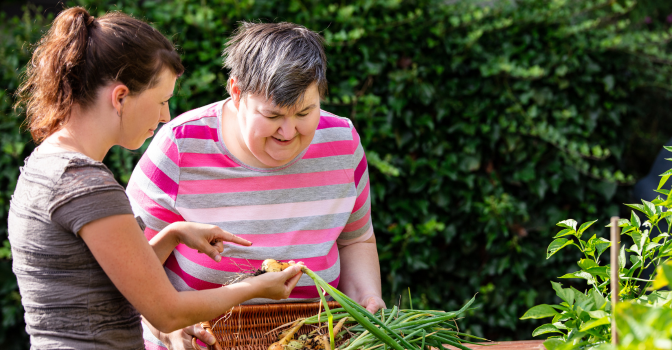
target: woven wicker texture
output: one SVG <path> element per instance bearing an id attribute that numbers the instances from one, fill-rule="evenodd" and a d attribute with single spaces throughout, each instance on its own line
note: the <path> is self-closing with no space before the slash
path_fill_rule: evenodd
<path id="1" fill-rule="evenodd" d="M 246 305 L 234 307 L 231 312 L 210 321 L 213 332 L 219 344 L 223 349 L 238 350 L 267 350 L 270 345 L 276 341 L 279 333 L 286 328 L 269 332 L 281 325 L 294 322 L 299 318 L 304 318 L 316 315 L 319 311 L 320 303 L 290 303 L 280 304 Z M 314 326 L 306 325 L 299 330 L 296 336 L 307 333 L 314 329 Z M 328 302 L 330 309 L 341 307 L 337 302 Z"/>

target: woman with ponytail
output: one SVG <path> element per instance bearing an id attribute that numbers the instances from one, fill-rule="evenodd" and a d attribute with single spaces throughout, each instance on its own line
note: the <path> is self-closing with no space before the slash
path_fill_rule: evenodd
<path id="1" fill-rule="evenodd" d="M 172 95 L 176 79 L 185 71 L 172 44 L 160 33 L 147 24 L 122 13 L 110 13 L 96 19 L 81 7 L 62 11 L 35 50 L 18 93 L 18 106 L 24 106 L 30 131 L 38 146 L 25 162 L 10 207 L 8 226 L 13 258 L 13 270 L 17 277 L 32 349 L 144 349 L 140 314 L 159 331 L 170 332 L 220 315 L 235 305 L 252 298 L 286 299 L 300 277 L 299 267 L 247 279 L 242 282 L 210 290 L 177 292 L 162 265 L 176 246 L 181 243 L 206 254 L 219 264 L 224 243 L 246 245 L 252 244 L 215 226 L 177 221 L 167 226 L 148 243 L 142 231 L 143 223 L 135 218 L 123 189 L 101 161 L 112 146 L 119 145 L 128 149 L 138 149 L 160 123 L 170 121 L 168 101 Z"/>

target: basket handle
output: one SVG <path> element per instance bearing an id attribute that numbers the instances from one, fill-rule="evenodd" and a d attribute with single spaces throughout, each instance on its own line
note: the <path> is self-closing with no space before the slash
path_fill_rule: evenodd
<path id="1" fill-rule="evenodd" d="M 206 322 L 201 322 L 200 324 L 204 330 L 211 334 L 215 338 L 215 342 L 214 345 L 208 345 L 207 348 L 209 350 L 223 350 L 218 341 L 217 338 L 213 332 L 209 321 L 204 321 Z M 197 345 L 196 341 L 196 337 L 192 338 L 192 347 L 195 349 L 201 348 Z"/>

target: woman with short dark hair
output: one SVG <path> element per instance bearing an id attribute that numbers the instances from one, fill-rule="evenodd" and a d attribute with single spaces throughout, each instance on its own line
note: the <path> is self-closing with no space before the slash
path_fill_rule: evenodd
<path id="1" fill-rule="evenodd" d="M 358 133 L 351 121 L 320 109 L 320 103 L 327 90 L 326 70 L 327 62 L 320 35 L 302 26 L 292 23 L 244 23 L 230 39 L 224 52 L 226 68 L 231 69 L 226 87 L 231 97 L 187 112 L 166 124 L 154 139 L 133 172 L 127 191 L 135 213 L 147 223 L 145 234 L 149 240 L 173 220 L 210 223 L 253 242 L 253 246 L 227 246 L 221 255 L 236 264 L 214 265 L 187 247 L 177 247 L 164 264 L 177 290 L 208 290 L 235 276 L 240 265 L 259 267 L 265 258 L 301 260 L 325 280 L 373 312 L 384 306 L 375 236 L 371 219 L 371 205 L 367 161 Z M 165 345 L 173 349 L 190 348 L 188 330 L 169 334 L 151 329 L 145 333 L 146 347 L 159 350 Z M 319 299 L 314 283 L 308 278 L 303 278 L 285 302 L 314 301 Z M 247 303 L 267 303 L 271 300 L 257 299 Z"/>
<path id="2" fill-rule="evenodd" d="M 29 128 L 38 146 L 25 163 L 10 205 L 8 226 L 13 258 L 13 269 L 17 277 L 32 349 L 144 349 L 140 313 L 158 329 L 168 332 L 216 317 L 236 305 L 252 298 L 286 299 L 300 277 L 299 267 L 247 279 L 239 283 L 204 291 L 177 292 L 161 265 L 176 246 L 183 245 L 204 253 L 217 264 L 225 245 L 250 246 L 250 242 L 212 225 L 174 221 L 158 232 L 148 244 L 142 233 L 144 225 L 135 219 L 124 191 L 101 161 L 112 146 L 117 145 L 130 149 L 138 149 L 160 124 L 170 121 L 168 105 L 177 77 L 185 71 L 172 44 L 160 33 L 147 24 L 122 13 L 111 13 L 96 19 L 84 9 L 75 7 L 61 12 L 34 52 L 19 92 L 19 105 L 25 105 Z"/>

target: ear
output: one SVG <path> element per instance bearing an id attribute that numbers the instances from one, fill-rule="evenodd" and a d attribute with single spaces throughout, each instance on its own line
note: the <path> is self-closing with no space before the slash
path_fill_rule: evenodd
<path id="1" fill-rule="evenodd" d="M 239 106 L 241 98 L 241 91 L 238 85 L 237 84 L 238 79 L 235 77 L 230 77 L 229 82 L 231 98 L 237 110 Z"/>
<path id="2" fill-rule="evenodd" d="M 112 90 L 112 103 L 113 107 L 117 112 L 118 115 L 121 116 L 123 109 L 123 104 L 124 100 L 130 93 L 130 91 L 126 85 L 122 84 L 117 84 L 119 85 L 114 86 Z"/>

